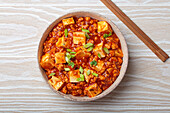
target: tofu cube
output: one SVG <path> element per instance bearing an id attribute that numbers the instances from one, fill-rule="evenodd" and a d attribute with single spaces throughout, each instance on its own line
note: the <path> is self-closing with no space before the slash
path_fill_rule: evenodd
<path id="1" fill-rule="evenodd" d="M 73 32 L 73 43 L 75 44 L 77 44 L 82 43 L 80 44 L 85 45 L 86 39 L 85 32 Z"/>
<path id="2" fill-rule="evenodd" d="M 87 52 L 87 49 L 86 49 L 82 46 L 76 48 L 77 53 L 75 55 L 77 60 L 78 59 L 81 60 L 79 59 L 83 60 L 85 60 L 81 58 L 83 57 L 87 58 L 90 57 L 91 53 Z"/>
<path id="3" fill-rule="evenodd" d="M 60 37 L 56 43 L 56 47 L 59 47 L 70 48 L 71 44 L 70 42 L 72 41 L 68 38 L 66 38 L 65 39 L 64 34 L 61 38 Z"/>
<path id="4" fill-rule="evenodd" d="M 97 44 L 93 50 L 94 54 L 94 55 L 98 56 L 99 53 L 101 55 L 101 57 L 105 57 L 105 54 L 103 50 L 103 42 L 102 42 L 98 44 Z"/>
<path id="5" fill-rule="evenodd" d="M 60 37 L 56 43 L 56 47 L 63 47 L 64 45 L 64 36 L 61 37 L 61 39 Z"/>
<path id="6" fill-rule="evenodd" d="M 54 89 L 59 90 L 60 90 L 64 83 L 58 78 L 54 76 L 52 76 L 52 78 L 48 81 L 49 83 Z"/>
<path id="7" fill-rule="evenodd" d="M 88 69 L 84 69 L 84 74 L 86 82 L 89 82 L 90 78 L 90 75 L 92 72 L 93 74 L 93 70 Z M 87 71 L 90 70 L 90 74 L 88 76 L 87 74 Z"/>
<path id="8" fill-rule="evenodd" d="M 58 82 L 54 85 L 52 86 L 57 90 L 61 89 L 61 87 L 62 87 L 64 83 L 61 81 L 59 82 Z"/>
<path id="9" fill-rule="evenodd" d="M 69 77 L 69 81 L 72 82 L 80 82 L 76 80 L 79 78 L 80 78 L 80 74 L 79 70 L 73 70 L 75 71 L 71 71 L 68 73 Z"/>
<path id="10" fill-rule="evenodd" d="M 55 63 L 57 64 L 62 63 L 66 63 L 65 57 L 65 53 L 63 52 L 57 52 L 55 55 Z"/>
<path id="11" fill-rule="evenodd" d="M 73 17 L 65 19 L 62 20 L 64 26 L 71 24 L 74 24 L 75 23 Z"/>
<path id="12" fill-rule="evenodd" d="M 90 97 L 94 97 L 102 92 L 102 91 L 97 84 L 98 83 L 95 83 L 91 85 L 85 89 L 87 91 L 87 95 Z"/>
<path id="13" fill-rule="evenodd" d="M 42 56 L 42 58 L 40 62 L 40 65 L 45 69 L 51 68 L 50 69 L 54 67 L 54 62 L 51 58 L 50 54 L 48 53 L 46 53 L 46 54 Z"/>
<path id="14" fill-rule="evenodd" d="M 97 64 L 94 68 L 96 71 L 100 71 L 103 67 L 104 66 L 104 62 L 100 60 L 99 61 L 98 59 Z"/>
<path id="15" fill-rule="evenodd" d="M 111 32 L 112 30 L 108 23 L 105 21 L 101 21 L 99 22 L 98 23 L 98 32 L 101 32 L 106 31 Z"/>
<path id="16" fill-rule="evenodd" d="M 74 55 L 76 55 L 76 59 L 82 59 L 82 57 L 88 58 L 89 56 L 90 58 L 91 53 L 87 53 L 87 51 L 79 50 L 81 51 L 79 51 Z"/>

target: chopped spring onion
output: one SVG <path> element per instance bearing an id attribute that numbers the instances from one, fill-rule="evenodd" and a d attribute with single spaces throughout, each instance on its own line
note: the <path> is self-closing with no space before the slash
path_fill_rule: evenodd
<path id="1" fill-rule="evenodd" d="M 91 74 L 95 76 L 98 77 L 98 74 L 96 73 L 93 73 Z"/>
<path id="2" fill-rule="evenodd" d="M 52 73 L 48 76 L 52 76 L 56 74 L 55 73 Z"/>
<path id="3" fill-rule="evenodd" d="M 67 51 L 66 54 L 68 57 L 70 55 Z"/>
<path id="4" fill-rule="evenodd" d="M 75 57 L 75 55 L 71 55 L 71 54 L 67 52 L 66 55 L 65 59 L 67 63 L 70 63 L 70 59 Z"/>
<path id="5" fill-rule="evenodd" d="M 108 49 L 107 48 L 103 48 L 103 49 L 108 55 L 110 53 Z"/>
<path id="6" fill-rule="evenodd" d="M 90 74 L 90 70 L 88 70 L 86 74 L 89 75 Z"/>
<path id="7" fill-rule="evenodd" d="M 104 34 L 103 37 L 106 38 L 112 35 L 112 32 L 108 33 L 110 34 Z"/>
<path id="8" fill-rule="evenodd" d="M 71 52 L 72 50 L 71 49 L 67 49 L 67 52 Z"/>
<path id="9" fill-rule="evenodd" d="M 82 74 L 80 74 L 80 78 L 77 78 L 77 81 L 84 81 L 84 75 Z"/>
<path id="10" fill-rule="evenodd" d="M 93 65 L 96 66 L 97 65 L 97 61 L 93 60 L 91 63 L 90 61 L 90 65 L 93 66 Z"/>
<path id="11" fill-rule="evenodd" d="M 71 58 L 74 58 L 75 56 L 76 55 L 71 55 Z"/>
<path id="12" fill-rule="evenodd" d="M 88 44 L 84 45 L 84 48 L 88 48 L 93 46 L 93 44 L 91 43 L 86 43 Z"/>
<path id="13" fill-rule="evenodd" d="M 98 56 L 101 60 L 101 56 L 98 52 Z"/>
<path id="14" fill-rule="evenodd" d="M 89 39 L 90 39 L 90 37 L 86 32 L 85 34 L 86 38 Z"/>
<path id="15" fill-rule="evenodd" d="M 64 67 L 65 71 L 70 71 L 70 68 L 65 68 Z"/>
<path id="16" fill-rule="evenodd" d="M 75 64 L 73 62 L 69 62 L 71 63 L 67 64 L 73 68 Z"/>
<path id="17" fill-rule="evenodd" d="M 66 38 L 68 35 L 68 29 L 66 29 L 64 30 L 65 36 Z"/>
<path id="18" fill-rule="evenodd" d="M 66 53 L 66 56 L 70 59 L 71 59 L 71 55 L 68 53 Z"/>
<path id="19" fill-rule="evenodd" d="M 86 29 L 83 29 L 82 27 L 82 31 L 85 32 L 90 33 L 90 31 Z"/>
<path id="20" fill-rule="evenodd" d="M 65 57 L 66 62 L 69 63 L 70 63 L 70 59 L 67 57 Z"/>
<path id="21" fill-rule="evenodd" d="M 79 71 L 82 73 L 83 73 L 83 69 L 80 65 Z"/>
<path id="22" fill-rule="evenodd" d="M 93 50 L 93 47 L 89 47 L 87 50 L 88 52 L 89 50 L 89 52 Z"/>
<path id="23" fill-rule="evenodd" d="M 72 54 L 76 54 L 76 52 L 69 52 Z"/>

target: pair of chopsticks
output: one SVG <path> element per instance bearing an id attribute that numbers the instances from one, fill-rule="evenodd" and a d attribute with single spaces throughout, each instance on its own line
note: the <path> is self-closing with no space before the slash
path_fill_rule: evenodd
<path id="1" fill-rule="evenodd" d="M 100 0 L 118 17 L 133 33 L 147 46 L 147 47 L 151 49 L 154 54 L 155 52 L 155 55 L 164 62 L 170 57 L 156 44 L 138 27 L 123 11 L 110 0 Z"/>

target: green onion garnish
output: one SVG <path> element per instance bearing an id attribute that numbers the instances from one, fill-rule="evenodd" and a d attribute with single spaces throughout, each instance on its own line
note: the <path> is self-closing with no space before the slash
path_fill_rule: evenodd
<path id="1" fill-rule="evenodd" d="M 88 48 L 93 46 L 93 44 L 91 43 L 86 43 L 88 44 L 84 45 L 84 48 Z"/>
<path id="2" fill-rule="evenodd" d="M 67 51 L 66 54 L 68 57 L 70 55 Z"/>
<path id="3" fill-rule="evenodd" d="M 82 27 L 82 31 L 85 32 L 90 33 L 90 31 L 86 29 L 83 29 Z"/>
<path id="4" fill-rule="evenodd" d="M 95 76 L 98 77 L 98 74 L 96 73 L 93 73 L 91 74 Z"/>
<path id="5" fill-rule="evenodd" d="M 101 56 L 98 52 L 98 56 L 101 60 Z"/>
<path id="6" fill-rule="evenodd" d="M 89 39 L 90 39 L 90 37 L 86 32 L 85 34 L 86 38 Z"/>
<path id="7" fill-rule="evenodd" d="M 83 68 L 80 66 L 79 70 L 81 74 L 82 72 L 83 74 Z"/>
<path id="8" fill-rule="evenodd" d="M 76 55 L 71 55 L 71 58 L 74 58 L 75 56 Z"/>
<path id="9" fill-rule="evenodd" d="M 64 67 L 65 71 L 70 71 L 70 68 L 65 68 Z"/>
<path id="10" fill-rule="evenodd" d="M 66 57 L 69 59 L 71 59 L 71 55 L 68 53 L 66 53 Z"/>
<path id="11" fill-rule="evenodd" d="M 64 30 L 65 36 L 66 38 L 68 35 L 68 29 L 66 29 Z"/>
<path id="12" fill-rule="evenodd" d="M 75 57 L 75 55 L 71 55 L 71 54 L 67 52 L 66 55 L 65 59 L 67 63 L 70 63 L 70 59 Z"/>
<path id="13" fill-rule="evenodd" d="M 89 75 L 90 74 L 90 70 L 88 70 L 86 74 Z"/>
<path id="14" fill-rule="evenodd" d="M 90 65 L 93 66 L 93 65 L 96 66 L 97 65 L 97 61 L 93 60 L 91 63 L 90 61 Z"/>
<path id="15" fill-rule="evenodd" d="M 71 63 L 67 64 L 73 68 L 75 64 L 73 62 L 69 62 Z"/>
<path id="16" fill-rule="evenodd" d="M 108 33 L 110 34 L 104 34 L 103 37 L 106 38 L 112 35 L 112 32 Z"/>
<path id="17" fill-rule="evenodd" d="M 89 47 L 87 50 L 88 52 L 89 50 L 89 52 L 93 50 L 93 47 Z"/>
<path id="18" fill-rule="evenodd" d="M 72 54 L 76 54 L 76 52 L 69 52 Z"/>
<path id="19" fill-rule="evenodd" d="M 72 50 L 71 49 L 67 49 L 67 52 L 71 52 Z"/>
<path id="20" fill-rule="evenodd" d="M 48 76 L 52 76 L 56 74 L 55 73 L 52 73 Z"/>
<path id="21" fill-rule="evenodd" d="M 77 81 L 84 81 L 84 75 L 82 74 L 80 74 L 80 78 L 77 78 Z"/>
<path id="22" fill-rule="evenodd" d="M 110 53 L 108 49 L 107 48 L 103 48 L 103 49 L 108 55 Z"/>
<path id="23" fill-rule="evenodd" d="M 70 63 L 70 59 L 67 57 L 65 57 L 66 62 L 69 63 Z"/>

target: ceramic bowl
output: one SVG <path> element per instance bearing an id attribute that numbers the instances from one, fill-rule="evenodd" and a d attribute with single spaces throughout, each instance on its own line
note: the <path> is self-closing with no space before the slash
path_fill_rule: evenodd
<path id="1" fill-rule="evenodd" d="M 50 85 L 49 85 L 55 93 L 56 93 L 67 99 L 74 101 L 92 101 L 101 98 L 105 96 L 115 89 L 122 80 L 125 74 L 128 64 L 128 50 L 126 42 L 124 37 L 120 31 L 114 23 L 105 17 L 101 15 L 95 13 L 89 12 L 84 12 L 80 11 L 82 12 L 75 12 L 69 13 L 60 17 L 57 19 L 50 25 L 49 26 L 44 33 L 40 41 L 38 49 L 38 62 L 39 68 L 42 74 L 43 78 L 45 78 L 45 79 L 48 84 L 48 79 L 46 74 L 45 72 L 40 65 L 40 61 L 43 51 L 43 44 L 47 37 L 49 33 L 53 28 L 56 25 L 63 19 L 74 16 L 79 17 L 84 17 L 86 16 L 91 17 L 95 19 L 107 21 L 111 26 L 113 30 L 116 34 L 120 40 L 121 46 L 123 53 L 123 61 L 119 76 L 117 78 L 113 84 L 107 89 L 100 94 L 96 96 L 91 98 L 89 97 L 82 97 L 74 96 L 70 94 L 65 94 L 59 91 L 57 91 Z"/>

